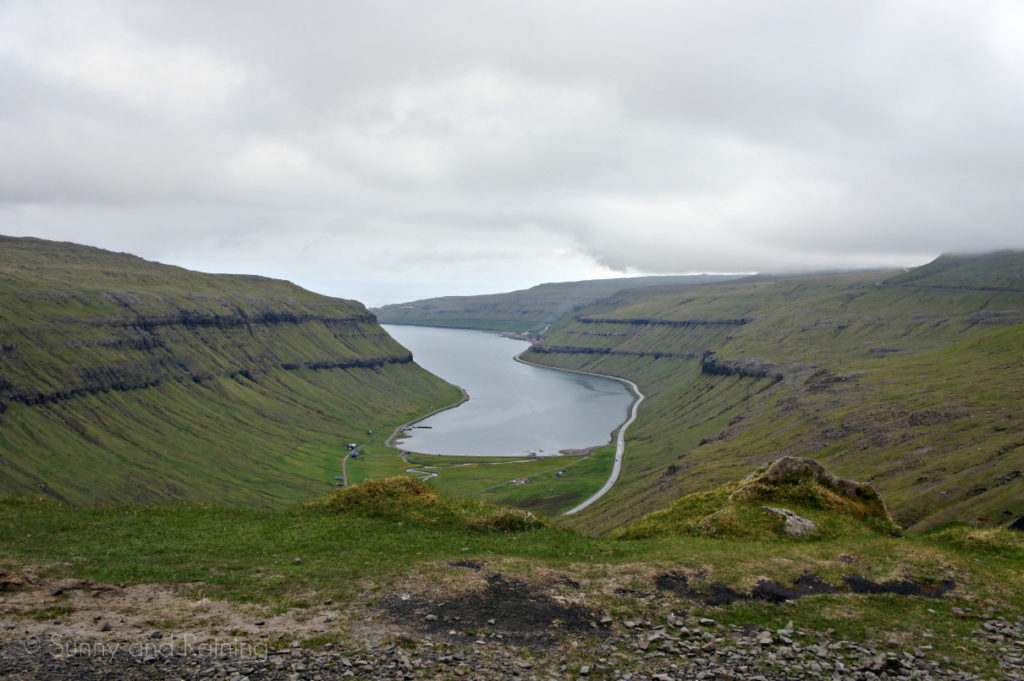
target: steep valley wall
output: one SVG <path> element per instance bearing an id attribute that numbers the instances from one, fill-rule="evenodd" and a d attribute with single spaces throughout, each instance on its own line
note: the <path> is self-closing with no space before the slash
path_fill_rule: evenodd
<path id="1" fill-rule="evenodd" d="M 384 429 L 459 399 L 458 390 L 418 367 L 407 350 L 391 338 L 361 303 L 313 294 L 287 282 L 249 276 L 201 274 L 79 245 L 0 237 L 0 492 L 47 495 L 71 503 L 197 501 L 267 505 L 290 503 L 326 491 L 335 483 L 345 442 L 366 440 L 368 430 Z"/>

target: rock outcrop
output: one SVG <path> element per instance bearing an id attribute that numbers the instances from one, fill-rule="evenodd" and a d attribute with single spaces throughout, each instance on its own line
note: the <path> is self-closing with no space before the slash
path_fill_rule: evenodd
<path id="1" fill-rule="evenodd" d="M 765 378 L 777 381 L 784 379 L 784 372 L 782 367 L 776 364 L 748 358 L 742 359 L 718 359 L 712 351 L 707 351 L 701 358 L 701 373 L 712 375 L 739 376 L 753 378 Z"/>
<path id="2" fill-rule="evenodd" d="M 792 537 L 802 537 L 812 533 L 818 529 L 815 523 L 787 509 L 764 506 L 763 509 L 780 516 L 785 520 L 784 529 L 786 534 Z"/>
<path id="3" fill-rule="evenodd" d="M 796 538 L 817 539 L 849 533 L 895 535 L 900 533 L 884 502 L 870 485 L 845 479 L 835 475 L 815 460 L 788 456 L 767 464 L 742 481 L 730 483 L 716 489 L 684 496 L 667 508 L 644 516 L 615 535 L 624 538 L 633 539 L 670 534 L 679 534 L 751 540 Z"/>
<path id="4" fill-rule="evenodd" d="M 867 515 L 876 515 L 890 522 L 892 518 L 884 502 L 871 485 L 842 478 L 832 473 L 817 461 L 808 458 L 787 456 L 776 460 L 752 474 L 733 495 L 741 494 L 766 495 L 776 494 L 779 486 L 812 480 L 826 489 L 834 492 L 849 503 L 849 507 Z"/>

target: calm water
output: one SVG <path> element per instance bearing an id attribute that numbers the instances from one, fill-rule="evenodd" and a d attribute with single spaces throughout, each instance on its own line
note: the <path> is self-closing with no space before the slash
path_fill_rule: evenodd
<path id="1" fill-rule="evenodd" d="M 482 455 L 555 454 L 562 450 L 609 444 L 612 433 L 627 417 L 633 399 L 625 385 L 613 380 L 529 366 L 513 360 L 513 356 L 526 349 L 530 344 L 486 332 L 455 329 L 386 325 L 385 329 L 399 342 L 412 351 L 415 361 L 426 369 L 465 389 L 471 398 L 463 405 L 437 414 L 417 424 L 428 428 L 413 428 L 399 446 L 410 451 L 437 454 Z"/>

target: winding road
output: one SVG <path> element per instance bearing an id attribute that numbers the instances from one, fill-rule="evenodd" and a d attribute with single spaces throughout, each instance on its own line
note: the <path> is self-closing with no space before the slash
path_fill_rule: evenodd
<path id="1" fill-rule="evenodd" d="M 520 355 L 515 355 L 514 360 L 527 364 L 555 370 L 607 378 L 624 383 L 635 397 L 629 416 L 617 430 L 616 447 L 612 472 L 603 486 L 593 495 L 578 505 L 560 515 L 569 515 L 574 514 L 586 508 L 604 496 L 613 486 L 617 481 L 621 471 L 622 462 L 625 451 L 625 433 L 627 429 L 636 419 L 639 405 L 645 397 L 639 390 L 635 383 L 623 378 L 608 375 L 536 364 L 522 359 Z"/>
<path id="2" fill-rule="evenodd" d="M 609 375 L 537 364 L 522 359 L 518 354 L 512 359 L 521 363 L 542 368 L 611 379 L 625 384 L 635 398 L 627 419 L 617 428 L 616 447 L 612 471 L 603 486 L 594 494 L 576 506 L 560 515 L 571 515 L 583 510 L 603 497 L 614 485 L 620 476 L 625 449 L 625 431 L 636 419 L 639 405 L 645 398 L 635 383 L 627 379 Z M 439 412 L 457 407 L 470 398 L 462 389 L 462 399 L 458 402 L 440 409 L 396 427 L 385 444 L 397 450 L 394 441 L 401 431 Z M 405 472 L 422 475 L 428 478 L 438 474 L 421 468 L 410 468 Z M 344 485 L 348 485 L 346 466 L 348 456 L 346 455 L 342 465 L 343 469 Z M 403 451 L 403 460 L 408 463 Z M 498 463 L 513 463 L 511 462 L 494 462 Z"/>

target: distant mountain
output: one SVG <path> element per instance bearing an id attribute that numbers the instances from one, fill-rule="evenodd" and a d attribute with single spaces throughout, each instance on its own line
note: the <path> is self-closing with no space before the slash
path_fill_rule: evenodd
<path id="1" fill-rule="evenodd" d="M 1024 271 L 1021 266 L 1024 261 L 1024 251 L 1006 250 L 982 255 L 960 255 L 950 254 L 941 256 L 934 261 L 891 278 L 886 283 L 892 285 L 944 288 L 955 288 L 986 291 L 1016 291 L 1024 293 Z"/>
<path id="2" fill-rule="evenodd" d="M 491 295 L 440 297 L 384 306 L 372 309 L 381 323 L 467 328 L 512 332 L 537 332 L 580 309 L 597 301 L 625 290 L 688 286 L 736 279 L 731 275 L 679 275 L 608 279 L 542 284 L 528 289 Z"/>
<path id="3" fill-rule="evenodd" d="M 409 352 L 384 332 L 361 303 L 317 295 L 287 282 L 252 276 L 202 274 L 96 248 L 40 240 L 0 237 L 0 492 L 45 494 L 71 503 L 189 501 L 274 505 L 314 496 L 334 484 L 345 443 L 366 441 L 368 430 L 380 431 L 458 399 L 459 391 L 415 365 Z"/>

